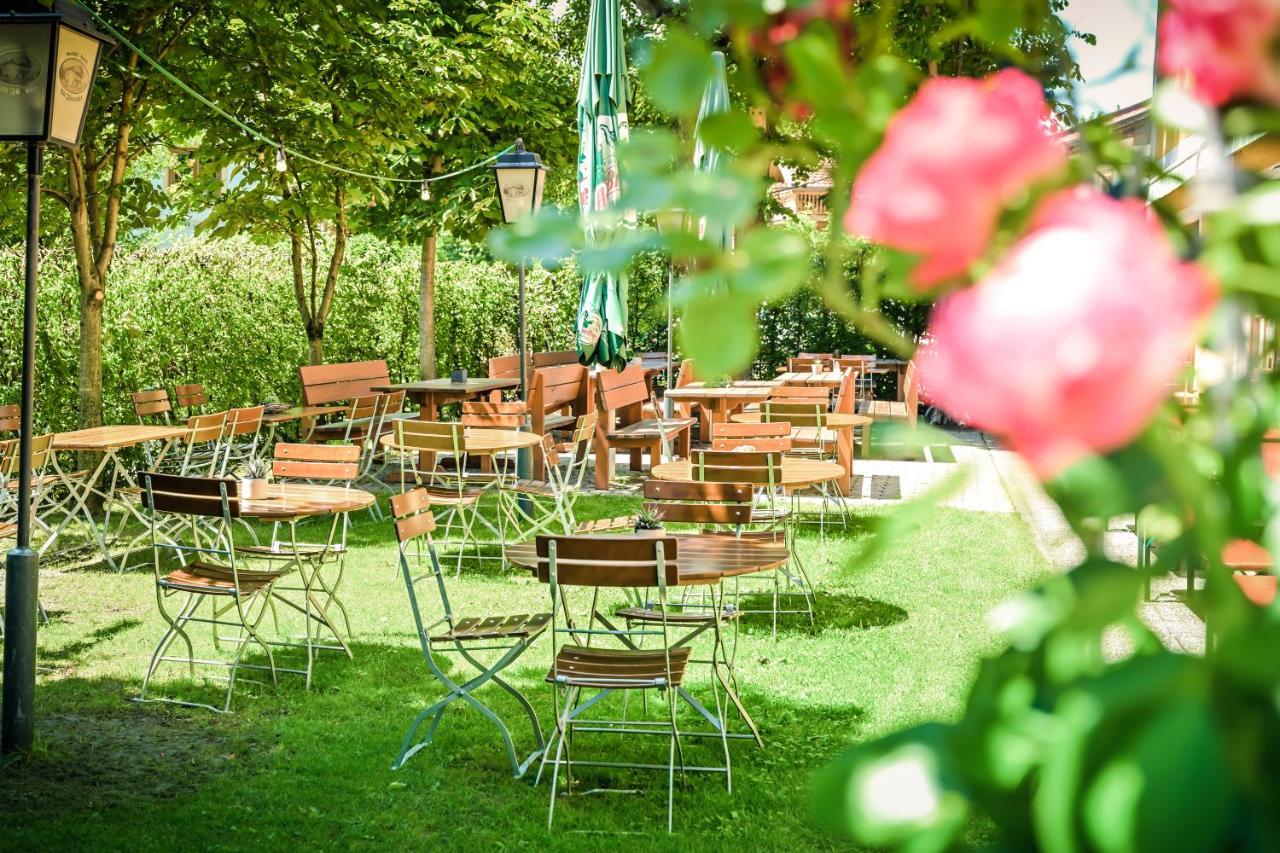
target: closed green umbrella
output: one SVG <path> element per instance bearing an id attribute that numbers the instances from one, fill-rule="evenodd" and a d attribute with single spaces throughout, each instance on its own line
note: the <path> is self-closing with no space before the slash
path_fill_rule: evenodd
<path id="1" fill-rule="evenodd" d="M 613 207 L 621 193 L 617 157 L 618 142 L 628 138 L 626 61 L 623 42 L 619 0 L 592 0 L 578 96 L 578 124 L 580 139 L 578 166 L 578 188 L 581 213 L 587 218 L 586 235 L 590 245 L 605 246 L 612 238 L 612 227 L 591 221 L 590 214 Z M 588 272 L 583 283 L 576 324 L 579 361 L 585 365 L 597 364 L 622 370 L 630 357 L 627 348 L 627 281 L 624 273 Z"/>
<path id="2" fill-rule="evenodd" d="M 716 51 L 711 54 L 714 70 L 704 91 L 695 128 L 694 168 L 700 171 L 710 173 L 721 171 L 726 163 L 725 151 L 704 142 L 701 134 L 703 122 L 710 116 L 728 112 L 730 106 L 724 53 Z M 734 245 L 734 236 L 732 227 L 728 221 L 709 216 L 701 219 L 699 226 L 701 236 L 723 251 L 730 251 Z"/>

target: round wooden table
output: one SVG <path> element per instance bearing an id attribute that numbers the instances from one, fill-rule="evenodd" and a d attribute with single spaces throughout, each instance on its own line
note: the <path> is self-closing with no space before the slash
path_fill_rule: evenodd
<path id="1" fill-rule="evenodd" d="M 536 433 L 515 430 L 473 427 L 464 429 L 462 450 L 468 454 L 490 456 L 501 452 L 535 447 L 543 442 L 543 436 Z M 378 441 L 385 448 L 402 452 L 411 452 L 421 449 L 416 447 L 403 447 L 395 443 L 395 434 L 387 434 Z"/>
<path id="2" fill-rule="evenodd" d="M 240 499 L 240 513 L 242 517 L 275 521 L 323 516 L 364 510 L 377 501 L 374 495 L 362 489 L 297 483 L 270 483 L 267 497 L 252 499 Z"/>
<path id="3" fill-rule="evenodd" d="M 784 456 L 781 464 L 780 481 L 774 485 L 790 488 L 800 488 L 838 480 L 845 474 L 840 465 L 836 463 L 810 459 Z M 660 464 L 654 467 L 651 473 L 653 477 L 660 480 L 677 481 L 693 481 L 692 464 L 688 459 Z"/>
<path id="4" fill-rule="evenodd" d="M 676 561 L 678 565 L 679 586 L 715 584 L 724 579 L 775 569 L 785 564 L 789 558 L 789 552 L 783 543 L 714 535 L 684 534 L 672 534 L 677 542 Z M 535 542 L 530 541 L 507 547 L 505 556 L 513 564 L 534 572 L 538 563 Z M 618 539 L 616 535 L 606 535 L 598 538 Z M 672 555 L 666 555 L 668 561 Z"/>

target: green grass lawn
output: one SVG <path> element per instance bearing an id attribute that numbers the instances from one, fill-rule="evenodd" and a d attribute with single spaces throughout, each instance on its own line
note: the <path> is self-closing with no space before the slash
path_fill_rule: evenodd
<path id="1" fill-rule="evenodd" d="M 565 848 L 608 843 L 638 849 L 706 848 L 803 849 L 847 846 L 815 826 L 808 802 L 811 773 L 849 746 L 908 724 L 958 714 L 979 657 L 999 647 L 983 620 L 984 611 L 1049 571 L 1017 517 L 947 510 L 864 565 L 855 564 L 877 516 L 860 509 L 849 532 L 822 541 L 805 532 L 800 546 L 821 596 L 817 630 L 792 620 L 772 639 L 764 616 L 744 623 L 737 662 L 744 695 L 767 741 L 763 750 L 744 740 L 732 744 L 734 793 L 717 776 L 694 774 L 676 790 L 675 837 L 667 838 L 665 828 L 665 774 L 581 774 L 582 787 L 645 788 L 639 795 L 611 793 L 560 800 L 554 832 L 545 830 L 548 785 L 512 779 L 496 732 L 478 713 L 456 706 L 448 712 L 434 743 L 398 772 L 389 769 L 410 719 L 443 694 L 421 659 L 397 565 L 390 523 L 358 518 L 344 589 L 354 631 L 354 660 L 328 652 L 317 661 L 315 684 L 308 693 L 297 676 L 283 676 L 279 685 L 239 685 L 231 715 L 128 701 L 137 692 L 149 655 L 162 631 L 151 572 L 50 568 L 42 579 L 42 598 L 53 619 L 40 637 L 39 742 L 35 756 L 0 770 L 0 848 L 259 849 L 289 844 L 328 848 Z M 497 567 L 466 570 L 452 590 L 456 609 L 466 614 L 548 610 L 546 587 Z M 515 667 L 513 680 L 538 706 L 545 731 L 551 720 L 549 688 L 541 682 L 551 659 L 545 636 Z M 666 741 L 583 735 L 575 749 L 664 761 Z M 219 702 L 219 685 L 186 682 L 174 666 L 161 671 L 160 692 Z M 635 498 L 584 498 L 582 517 L 613 515 L 635 508 Z M 533 747 L 513 702 L 485 691 L 525 749 Z M 715 755 L 705 743 L 690 746 L 690 761 Z M 694 691 L 705 685 L 704 670 L 695 670 Z M 601 841 L 578 830 L 611 832 Z"/>

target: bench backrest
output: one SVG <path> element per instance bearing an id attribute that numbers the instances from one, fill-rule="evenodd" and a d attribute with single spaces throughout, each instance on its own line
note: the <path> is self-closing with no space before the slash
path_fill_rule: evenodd
<path id="1" fill-rule="evenodd" d="M 488 359 L 488 378 L 519 378 L 519 354 L 509 354 Z"/>
<path id="2" fill-rule="evenodd" d="M 532 364 L 534 368 L 555 366 L 571 364 L 579 364 L 577 350 L 569 351 L 551 351 L 534 353 L 532 357 Z"/>
<path id="3" fill-rule="evenodd" d="M 519 429 L 523 424 L 527 411 L 527 405 L 521 401 L 503 402 L 469 401 L 462 403 L 461 422 L 464 426 L 473 427 L 511 429 Z"/>
<path id="4" fill-rule="evenodd" d="M 528 402 L 533 432 L 546 433 L 545 420 L 547 414 L 567 409 L 579 416 L 586 414 L 595 409 L 591 398 L 592 376 L 585 366 L 576 363 L 534 368 L 532 373 Z"/>
<path id="5" fill-rule="evenodd" d="M 597 378 L 599 408 L 605 412 L 620 411 L 646 403 L 649 398 L 649 390 L 645 378 L 645 371 L 641 363 L 634 362 L 621 371 L 602 371 Z"/>
<path id="6" fill-rule="evenodd" d="M 389 385 L 389 372 L 385 359 L 367 361 L 299 366 L 299 373 L 304 405 L 320 405 L 353 399 L 374 394 L 373 387 Z"/>
<path id="7" fill-rule="evenodd" d="M 789 372 L 808 372 L 812 370 L 812 366 L 815 361 L 820 363 L 820 369 L 824 371 L 835 369 L 835 358 L 829 355 L 806 356 L 802 356 L 789 358 L 787 363 Z"/>

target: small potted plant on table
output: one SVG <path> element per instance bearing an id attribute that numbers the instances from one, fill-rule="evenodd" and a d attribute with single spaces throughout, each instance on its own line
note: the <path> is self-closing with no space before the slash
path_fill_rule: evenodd
<path id="1" fill-rule="evenodd" d="M 259 500 L 268 497 L 271 472 L 271 467 L 264 459 L 251 459 L 241 470 L 239 489 L 239 498 L 249 500 Z"/>
<path id="2" fill-rule="evenodd" d="M 666 535 L 660 514 L 653 508 L 645 507 L 635 516 L 634 529 L 635 535 L 653 538 L 661 538 Z"/>

